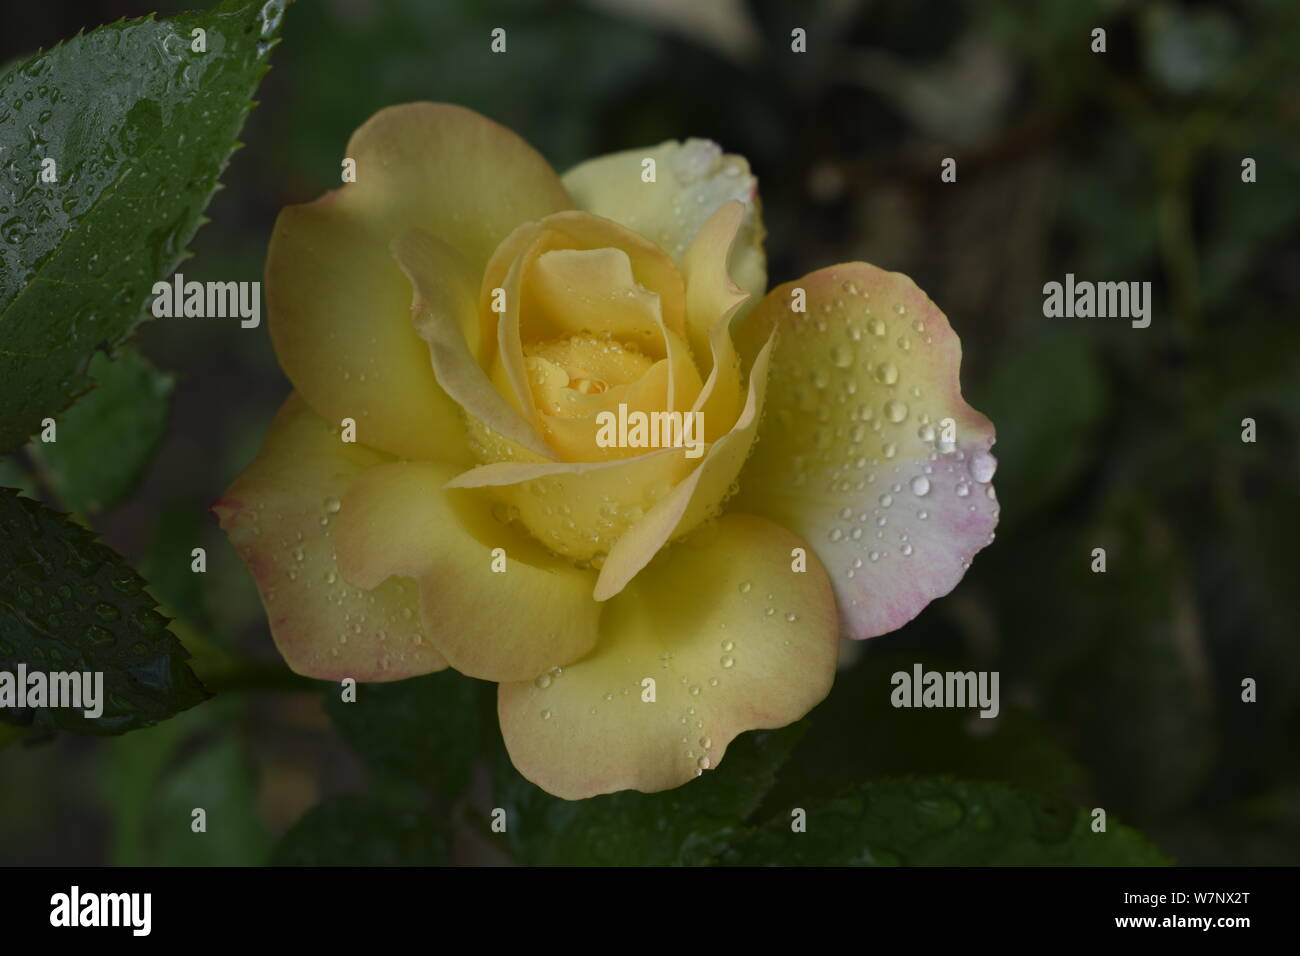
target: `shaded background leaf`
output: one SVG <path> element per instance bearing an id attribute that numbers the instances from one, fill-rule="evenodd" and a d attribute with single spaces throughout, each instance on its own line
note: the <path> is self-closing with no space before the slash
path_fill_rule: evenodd
<path id="1" fill-rule="evenodd" d="M 992 865 L 1153 866 L 1169 862 L 1139 833 L 1108 818 L 1105 832 L 1093 832 L 1090 812 L 1055 799 L 1042 797 L 1000 784 L 957 781 L 943 776 L 863 782 L 838 797 L 806 807 L 806 832 L 793 832 L 791 814 L 777 815 L 739 843 L 723 860 L 730 865 L 848 865 L 867 866 Z"/>
<path id="2" fill-rule="evenodd" d="M 174 377 L 158 371 L 132 348 L 122 348 L 113 358 L 103 353 L 93 354 L 87 374 L 92 383 L 90 392 L 57 420 L 57 442 L 35 442 L 29 447 L 48 470 L 51 488 L 63 505 L 81 514 L 92 513 L 114 507 L 130 492 L 148 464 L 165 431 L 170 394 L 174 386 Z"/>
<path id="3" fill-rule="evenodd" d="M 495 685 L 447 671 L 392 683 L 358 685 L 356 702 L 344 702 L 337 685 L 327 685 L 325 692 L 326 710 L 344 738 L 373 766 L 392 775 L 432 787 L 448 799 L 457 796 L 468 782 L 471 764 L 481 749 L 483 699 L 495 700 Z"/>
<path id="4" fill-rule="evenodd" d="M 438 865 L 447 863 L 446 840 L 428 815 L 410 807 L 396 807 L 382 799 L 366 796 L 351 796 L 324 802 L 311 809 L 280 841 L 270 862 L 278 866 L 369 866 Z"/>

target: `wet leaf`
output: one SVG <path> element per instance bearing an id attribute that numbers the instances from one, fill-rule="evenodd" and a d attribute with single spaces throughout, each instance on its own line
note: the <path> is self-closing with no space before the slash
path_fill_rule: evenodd
<path id="1" fill-rule="evenodd" d="M 87 366 L 92 350 L 120 343 L 142 316 L 154 282 L 171 274 L 182 260 L 232 151 L 278 33 L 284 0 L 225 0 L 210 11 L 166 20 L 122 21 L 76 37 L 19 64 L 0 79 L 0 450 L 12 449 L 37 430 L 42 419 L 62 411 L 90 385 Z M 206 53 L 192 50 L 192 30 L 206 30 Z"/>
<path id="2" fill-rule="evenodd" d="M 29 672 L 102 672 L 101 716 L 86 718 L 85 709 L 38 707 L 0 709 L 6 722 L 91 735 L 112 735 L 155 724 L 202 701 L 208 695 L 185 662 L 189 654 L 169 631 L 143 579 L 114 552 L 84 528 L 9 489 L 0 489 L 0 671 L 17 675 L 20 664 Z"/>
<path id="3" fill-rule="evenodd" d="M 446 840 L 426 813 L 411 807 L 395 808 L 374 796 L 348 796 L 325 802 L 311 809 L 284 836 L 273 853 L 272 864 L 282 866 L 367 866 L 438 865 L 447 863 Z"/>
<path id="4" fill-rule="evenodd" d="M 371 765 L 407 780 L 432 785 L 445 796 L 454 797 L 465 787 L 480 738 L 480 695 L 486 690 L 495 691 L 492 686 L 448 670 L 434 674 L 391 683 L 359 685 L 356 702 L 343 702 L 335 684 L 326 689 L 326 710 L 344 737 Z"/>
<path id="5" fill-rule="evenodd" d="M 1153 866 L 1169 862 L 1141 834 L 1108 818 L 1105 832 L 1093 832 L 1090 811 L 1000 784 L 964 782 L 945 777 L 922 777 L 861 783 L 833 799 L 803 807 L 785 808 L 724 856 L 724 863 L 748 865 L 856 865 L 860 866 L 993 865 Z M 798 810 L 805 811 L 804 832 L 795 831 Z"/>
<path id="6" fill-rule="evenodd" d="M 517 860 L 524 864 L 563 865 L 701 865 L 711 863 L 743 829 L 743 821 L 754 812 L 807 725 L 801 722 L 781 730 L 750 732 L 735 739 L 716 769 L 677 789 L 652 794 L 624 791 L 580 801 L 567 801 L 552 797 L 525 780 L 506 763 L 497 773 L 497 802 L 506 812 L 508 841 Z"/>

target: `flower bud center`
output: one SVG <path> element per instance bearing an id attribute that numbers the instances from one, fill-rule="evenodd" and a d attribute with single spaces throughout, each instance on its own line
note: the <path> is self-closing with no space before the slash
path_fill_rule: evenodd
<path id="1" fill-rule="evenodd" d="M 632 344 L 623 342 L 610 335 L 584 332 L 531 344 L 524 346 L 525 365 L 528 370 L 531 391 L 539 409 L 547 414 L 563 418 L 589 417 L 593 412 L 592 407 L 578 396 L 596 396 L 637 381 L 655 362 Z"/>

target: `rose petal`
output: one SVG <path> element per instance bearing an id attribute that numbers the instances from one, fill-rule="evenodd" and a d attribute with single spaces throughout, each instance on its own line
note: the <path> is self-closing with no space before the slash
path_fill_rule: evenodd
<path id="1" fill-rule="evenodd" d="M 747 402 L 732 430 L 710 446 L 699 466 L 656 503 L 646 515 L 623 534 L 609 551 L 594 592 L 595 600 L 604 601 L 619 593 L 636 574 L 642 570 L 668 541 L 689 532 L 721 509 L 754 444 L 762 413 L 768 377 L 768 366 L 772 343 L 771 339 L 759 354 L 751 371 Z"/>
<path id="2" fill-rule="evenodd" d="M 652 294 L 642 300 L 657 307 L 656 323 L 666 341 L 663 352 L 670 358 L 670 388 L 698 394 L 698 371 L 679 357 L 682 351 L 669 347 L 673 335 L 685 338 L 684 291 L 681 276 L 671 261 L 651 243 L 612 222 L 583 213 L 563 212 L 517 230 L 499 248 L 485 271 L 479 302 L 485 355 L 493 382 L 539 432 L 545 433 L 545 425 L 532 393 L 524 353 L 524 341 L 540 341 L 561 330 L 554 317 L 564 312 L 564 303 L 540 303 L 538 291 L 533 288 L 533 275 L 546 255 L 561 250 L 589 251 L 607 249 L 619 249 L 627 259 L 634 282 Z M 505 293 L 505 308 L 499 315 L 491 310 L 498 288 Z M 646 342 L 643 327 L 634 340 L 638 346 L 653 346 L 653 342 Z M 608 277 L 602 285 L 615 281 L 617 276 Z M 544 294 L 547 287 L 544 279 L 540 292 Z"/>
<path id="3" fill-rule="evenodd" d="M 778 323 L 780 332 L 769 391 L 769 406 L 756 451 L 743 472 L 736 507 L 766 516 L 806 538 L 830 572 L 849 636 L 864 638 L 895 630 L 957 584 L 975 553 L 991 540 L 999 509 L 990 482 L 994 468 L 992 423 L 962 400 L 959 383 L 960 343 L 944 315 L 910 279 L 860 262 L 820 270 L 773 290 L 748 318 Z M 807 314 L 790 311 L 794 287 L 807 291 Z M 943 420 L 952 419 L 955 443 L 944 444 Z"/>
<path id="4" fill-rule="evenodd" d="M 700 465 L 700 459 L 686 458 L 682 448 L 664 448 L 633 458 L 599 462 L 501 462 L 474 468 L 455 477 L 447 486 L 453 488 L 492 488 L 495 496 L 514 512 L 535 537 L 554 550 L 578 560 L 601 560 L 622 534 L 644 517 L 665 494 Z"/>
<path id="5" fill-rule="evenodd" d="M 633 273 L 631 260 L 624 250 L 611 247 L 594 249 L 553 248 L 539 256 L 529 277 L 529 290 L 534 308 L 529 313 L 530 338 L 535 341 L 565 337 L 583 332 L 606 333 L 623 341 L 635 343 L 647 353 L 659 358 L 663 357 L 658 295 L 638 283 Z"/>
<path id="6" fill-rule="evenodd" d="M 274 641 L 288 665 L 299 674 L 326 680 L 390 681 L 444 669 L 447 663 L 427 639 L 417 608 L 418 595 L 413 580 L 394 578 L 368 591 L 352 587 L 340 575 L 335 554 L 339 509 L 349 487 L 366 471 L 391 459 L 361 445 L 341 442 L 338 429 L 323 421 L 295 393 L 284 403 L 252 464 L 242 473 L 212 509 L 251 572 L 263 601 Z"/>
<path id="7" fill-rule="evenodd" d="M 578 208 L 615 221 L 653 241 L 679 262 L 701 227 L 722 204 L 734 199 L 746 205 L 745 220 L 732 253 L 730 273 L 741 288 L 759 298 L 766 288 L 766 263 L 763 248 L 764 231 L 757 194 L 757 182 L 743 156 L 724 154 L 716 143 L 692 138 L 684 143 L 669 141 L 653 147 L 623 151 L 591 159 L 569 170 L 562 179 Z M 656 180 L 650 184 L 642 180 L 643 160 L 655 159 Z"/>
<path id="8" fill-rule="evenodd" d="M 731 338 L 730 322 L 750 296 L 732 281 L 728 269 L 731 251 L 745 215 L 744 205 L 733 200 L 725 203 L 702 226 L 683 257 L 682 268 L 687 290 L 688 334 L 698 357 L 711 357 L 709 374 L 694 408 L 703 412 L 706 438 L 711 441 L 729 431 L 741 410 L 743 399 L 740 362 Z"/>
<path id="9" fill-rule="evenodd" d="M 558 391 L 574 409 L 574 414 L 564 417 L 546 414 L 541 416 L 548 440 L 564 461 L 600 461 L 642 456 L 646 449 L 613 445 L 603 446 L 597 443 L 603 425 L 594 417 L 604 411 L 617 415 L 617 404 L 624 404 L 629 411 L 642 411 L 648 414 L 669 408 L 670 371 L 668 360 L 657 363 L 633 383 L 614 387 L 598 395 L 584 395 L 566 387 Z"/>
<path id="10" fill-rule="evenodd" d="M 461 257 L 447 245 L 422 230 L 408 230 L 391 243 L 392 253 L 413 288 L 412 319 L 417 333 L 427 344 L 433 369 L 441 388 L 469 415 L 501 435 L 543 457 L 553 457 L 549 446 L 489 380 L 471 350 L 471 343 L 478 343 L 477 279 Z"/>
<path id="11" fill-rule="evenodd" d="M 454 247 L 478 275 L 502 241 L 520 225 L 574 205 L 546 160 L 513 131 L 471 110 L 449 104 L 415 103 L 381 109 L 351 136 L 346 155 L 357 160 L 357 182 L 344 188 L 343 197 L 365 207 L 368 217 L 382 222 L 390 239 L 410 228 L 421 228 Z"/>
<path id="12" fill-rule="evenodd" d="M 307 403 L 331 423 L 348 416 L 357 420 L 359 441 L 404 457 L 465 462 L 468 455 L 459 409 L 438 387 L 426 348 L 409 321 L 410 286 L 388 252 L 390 240 L 410 228 L 422 228 L 452 246 L 477 276 L 495 248 L 518 224 L 570 206 L 566 192 L 546 162 L 515 134 L 477 114 L 453 105 L 418 103 L 381 110 L 353 135 L 345 154 L 357 162 L 357 180 L 312 203 L 285 208 L 276 223 L 266 262 L 268 325 L 281 366 Z"/>
<path id="13" fill-rule="evenodd" d="M 350 583 L 370 589 L 395 576 L 418 581 L 425 634 L 456 670 L 473 677 L 496 681 L 529 679 L 584 655 L 594 645 L 600 608 L 590 597 L 594 575 L 547 551 L 520 530 L 493 518 L 488 500 L 482 492 L 444 488 L 456 470 L 440 463 L 396 462 L 369 469 L 352 486 L 344 500 L 336 535 L 340 569 Z M 496 559 L 504 557 L 504 571 L 492 570 Z"/>
<path id="14" fill-rule="evenodd" d="M 803 716 L 829 692 L 835 670 L 838 631 L 833 597 L 824 571 L 813 558 L 804 574 L 791 572 L 791 550 L 802 542 L 783 529 L 752 516 L 729 515 L 719 520 L 716 532 L 675 546 L 605 607 L 596 650 L 548 680 L 501 684 L 498 697 L 501 728 L 512 761 L 523 775 L 552 794 L 573 800 L 629 788 L 649 792 L 672 788 L 717 765 L 731 740 L 744 730 L 781 727 Z M 643 702 L 643 680 L 655 680 L 655 702 Z"/>
<path id="15" fill-rule="evenodd" d="M 503 241 L 486 266 L 480 291 L 480 311 L 483 341 L 489 345 L 482 361 L 486 363 L 493 359 L 492 351 L 501 338 L 499 328 L 502 320 L 513 312 L 517 315 L 523 304 L 525 290 L 511 286 L 511 277 L 520 282 L 542 256 L 557 250 L 591 251 L 609 249 L 619 249 L 627 256 L 634 282 L 658 297 L 660 315 L 665 326 L 685 338 L 685 296 L 682 278 L 673 262 L 652 242 L 612 221 L 577 211 L 564 211 L 522 226 Z M 491 310 L 494 292 L 498 287 L 506 291 L 506 311 L 499 316 Z"/>

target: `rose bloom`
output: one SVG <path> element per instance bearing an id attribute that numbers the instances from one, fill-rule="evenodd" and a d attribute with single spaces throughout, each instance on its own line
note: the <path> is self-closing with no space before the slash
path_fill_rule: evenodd
<path id="1" fill-rule="evenodd" d="M 672 142 L 591 159 L 561 177 L 514 133 L 463 107 L 422 103 L 383 109 L 355 133 L 345 154 L 356 161 L 356 182 L 279 214 L 266 263 L 269 328 L 279 362 L 293 385 L 258 454 L 213 509 L 255 578 L 278 649 L 295 672 L 325 680 L 392 681 L 448 668 L 497 683 L 500 726 L 514 766 L 546 791 L 569 800 L 629 788 L 651 792 L 675 787 L 716 766 L 737 733 L 795 722 L 830 691 L 840 636 L 862 639 L 895 630 L 956 584 L 996 525 L 991 424 L 960 397 L 960 343 L 943 314 L 910 279 L 860 262 L 831 266 L 768 292 L 757 184 L 745 161 L 705 141 Z M 612 445 L 601 426 L 620 413 L 702 413 L 702 448 Z"/>

